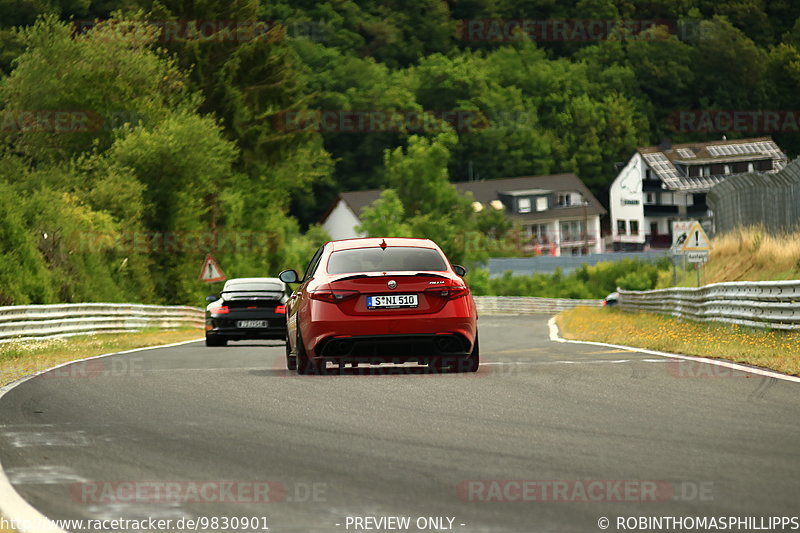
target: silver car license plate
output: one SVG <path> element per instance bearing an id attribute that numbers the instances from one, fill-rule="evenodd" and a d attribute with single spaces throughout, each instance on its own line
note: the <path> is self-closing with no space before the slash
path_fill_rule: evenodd
<path id="1" fill-rule="evenodd" d="M 264 320 L 241 320 L 237 321 L 237 328 L 268 328 L 268 321 Z"/>

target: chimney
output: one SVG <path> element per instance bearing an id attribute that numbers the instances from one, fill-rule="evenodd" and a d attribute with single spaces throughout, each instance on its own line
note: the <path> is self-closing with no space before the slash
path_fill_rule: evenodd
<path id="1" fill-rule="evenodd" d="M 660 151 L 665 152 L 665 151 L 669 151 L 672 149 L 672 145 L 671 140 L 669 137 L 663 137 L 659 146 Z"/>

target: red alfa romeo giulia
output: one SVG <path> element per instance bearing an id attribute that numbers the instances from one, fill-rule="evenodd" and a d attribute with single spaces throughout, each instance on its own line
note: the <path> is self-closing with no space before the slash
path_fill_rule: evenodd
<path id="1" fill-rule="evenodd" d="M 279 278 L 286 283 L 299 285 L 289 299 L 286 309 L 288 331 L 286 349 L 287 367 L 302 374 L 323 370 L 329 362 L 342 367 L 347 365 L 413 362 L 451 371 L 477 371 L 479 364 L 479 349 L 476 308 L 469 289 L 463 278 L 466 269 L 458 265 L 452 265 L 438 246 L 430 240 L 402 238 L 363 238 L 328 242 L 316 251 L 301 279 L 295 270 L 282 271 Z"/>

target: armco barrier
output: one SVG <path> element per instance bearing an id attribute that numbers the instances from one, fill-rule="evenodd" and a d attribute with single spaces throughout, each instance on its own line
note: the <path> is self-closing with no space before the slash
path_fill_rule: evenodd
<path id="1" fill-rule="evenodd" d="M 645 291 L 619 291 L 619 307 L 625 310 L 639 310 L 667 314 L 702 321 L 717 321 L 757 327 L 789 330 L 800 329 L 800 281 L 768 281 L 766 282 L 729 282 L 712 284 L 697 288 L 674 288 Z"/>
<path id="2" fill-rule="evenodd" d="M 199 308 L 184 306 L 167 306 L 124 304 L 90 303 L 67 304 L 0 307 L 0 343 L 21 340 L 41 339 L 85 334 L 130 332 L 148 328 L 171 329 L 182 327 L 191 327 L 202 328 L 204 324 L 204 311 Z"/>
<path id="3" fill-rule="evenodd" d="M 74 304 L 15 306 L 0 307 L 0 343 L 21 340 L 43 339 L 85 334 L 130 332 L 148 328 L 171 329 L 182 327 L 202 328 L 204 324 L 204 311 L 199 308 L 184 306 L 164 306 L 125 304 L 84 303 Z M 480 315 L 521 315 L 558 312 L 580 306 L 600 306 L 600 300 L 580 300 L 519 297 L 476 296 L 475 301 Z"/>
<path id="4" fill-rule="evenodd" d="M 601 300 L 556 299 L 531 297 L 491 296 L 474 296 L 479 315 L 519 315 L 555 313 L 580 306 L 601 307 Z"/>

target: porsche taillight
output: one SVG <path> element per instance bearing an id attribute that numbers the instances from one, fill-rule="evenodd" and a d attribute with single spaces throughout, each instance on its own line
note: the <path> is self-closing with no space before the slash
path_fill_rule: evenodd
<path id="1" fill-rule="evenodd" d="M 282 305 L 282 304 L 275 307 L 274 312 L 277 314 L 285 314 L 286 310 L 286 309 L 285 305 Z"/>
<path id="2" fill-rule="evenodd" d="M 229 307 L 225 306 L 222 306 L 210 309 L 210 313 L 213 314 L 227 314 L 230 312 Z"/>
<path id="3" fill-rule="evenodd" d="M 338 303 L 358 297 L 361 293 L 359 291 L 338 289 L 332 290 L 330 289 L 314 290 L 309 294 L 312 299 L 333 303 Z"/>

